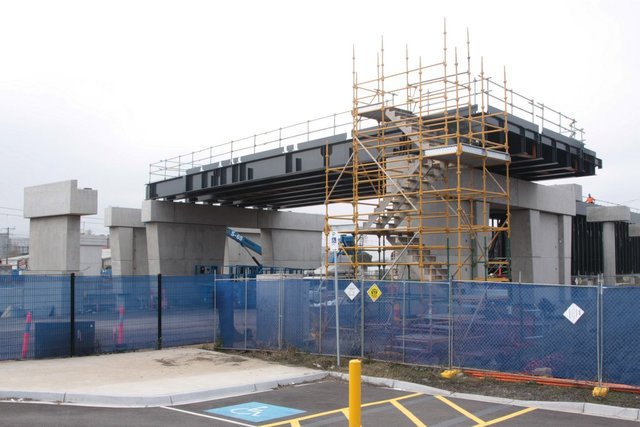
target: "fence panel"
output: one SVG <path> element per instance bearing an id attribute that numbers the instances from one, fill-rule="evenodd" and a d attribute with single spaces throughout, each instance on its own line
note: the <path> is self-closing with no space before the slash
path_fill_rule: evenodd
<path id="1" fill-rule="evenodd" d="M 454 365 L 462 367 L 532 374 L 541 374 L 570 379 L 593 380 L 597 378 L 597 288 L 560 286 L 528 285 L 497 283 L 474 283 L 454 282 L 452 311 L 454 322 L 453 341 Z M 571 322 L 564 314 L 568 310 L 575 316 Z"/>
<path id="2" fill-rule="evenodd" d="M 358 300 L 364 301 L 364 356 L 387 361 L 403 361 L 402 339 L 403 311 L 403 299 L 407 284 L 400 282 L 364 281 L 362 285 L 358 283 L 361 292 L 356 296 Z M 374 288 L 374 284 L 379 290 L 379 297 L 373 298 L 367 293 Z"/>
<path id="3" fill-rule="evenodd" d="M 0 282 L 0 359 L 26 359 L 46 357 L 61 357 L 70 355 L 70 325 L 69 321 L 70 307 L 70 291 L 69 276 L 26 276 L 4 276 Z"/>
<path id="4" fill-rule="evenodd" d="M 447 366 L 449 357 L 449 306 L 448 299 L 449 283 L 437 283 L 407 282 L 405 287 L 404 318 L 404 331 L 401 337 L 405 362 L 433 366 Z"/>
<path id="5" fill-rule="evenodd" d="M 76 340 L 75 355 L 84 355 L 109 352 L 152 348 L 156 346 L 157 332 L 156 313 L 152 307 L 152 292 L 155 286 L 155 279 L 147 276 L 77 276 L 75 280 L 75 320 Z"/>
<path id="6" fill-rule="evenodd" d="M 283 346 L 305 351 L 317 351 L 317 345 L 312 330 L 311 312 L 313 303 L 311 289 L 317 288 L 317 280 L 293 279 L 289 279 L 284 282 L 282 290 L 281 319 L 281 336 Z"/>
<path id="7" fill-rule="evenodd" d="M 338 289 L 337 298 L 339 311 L 340 355 L 357 357 L 361 355 L 360 322 L 360 295 L 352 300 L 344 292 L 347 287 L 351 284 L 352 280 L 338 280 Z M 330 279 L 324 282 L 323 299 L 323 306 L 325 310 L 323 314 L 322 343 L 322 354 L 336 355 L 336 303 L 335 280 Z M 354 285 L 360 286 L 354 282 Z"/>
<path id="8" fill-rule="evenodd" d="M 638 313 L 638 301 L 640 297 L 640 287 L 615 287 L 611 288 L 604 288 L 603 301 L 603 381 L 631 385 L 640 386 L 640 371 L 638 367 L 640 363 L 640 317 Z"/>
<path id="9" fill-rule="evenodd" d="M 282 294 L 285 286 L 284 281 L 280 276 L 274 275 L 255 282 L 255 315 L 256 319 L 255 326 L 255 347 L 259 349 L 277 349 L 282 347 L 282 309 L 283 299 Z"/>
<path id="10" fill-rule="evenodd" d="M 214 341 L 214 316 L 213 295 L 214 289 L 213 276 L 200 276 L 176 277 L 162 276 L 162 295 L 158 296 L 156 290 L 158 285 L 156 281 L 151 285 L 152 289 L 151 294 L 155 302 L 149 315 L 155 320 L 157 304 L 161 304 L 162 312 L 162 344 L 166 347 L 201 343 Z"/>

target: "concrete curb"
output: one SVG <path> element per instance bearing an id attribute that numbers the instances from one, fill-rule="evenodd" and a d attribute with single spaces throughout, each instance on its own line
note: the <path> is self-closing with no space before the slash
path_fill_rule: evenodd
<path id="1" fill-rule="evenodd" d="M 118 396 L 75 393 L 37 392 L 0 390 L 0 401 L 20 400 L 69 404 L 83 406 L 120 407 L 150 407 L 178 405 L 225 398 L 270 390 L 285 386 L 314 382 L 330 377 L 345 381 L 349 379 L 348 374 L 337 372 L 319 372 L 312 374 L 299 376 L 285 377 L 281 379 L 250 384 L 233 386 L 223 388 L 182 393 L 151 396 Z M 434 395 L 499 404 L 538 408 L 546 410 L 635 421 L 640 421 L 640 409 L 619 407 L 597 404 L 574 402 L 561 402 L 529 401 L 454 392 L 409 382 L 377 377 L 362 376 L 362 381 L 367 384 L 429 395 Z"/>
<path id="2" fill-rule="evenodd" d="M 123 395 L 117 396 L 80 393 L 58 393 L 15 391 L 5 390 L 0 392 L 0 401 L 21 400 L 70 404 L 81 406 L 119 407 L 151 407 L 177 405 L 213 400 L 271 390 L 283 386 L 300 384 L 318 381 L 326 378 L 329 374 L 325 372 L 320 372 L 315 374 L 287 377 L 276 380 L 227 387 L 223 388 L 182 393 L 151 396 L 129 396 Z"/>
<path id="3" fill-rule="evenodd" d="M 409 382 L 376 377 L 362 376 L 362 382 L 372 385 L 404 390 L 405 391 L 434 395 L 499 404 L 527 407 L 532 407 L 540 409 L 561 412 L 574 413 L 601 417 L 636 421 L 640 421 L 640 409 L 632 408 L 628 408 L 598 404 L 574 402 L 559 402 L 537 401 L 517 400 L 505 398 L 453 392 Z M 330 372 L 329 376 L 343 380 L 348 381 L 348 374 L 334 372 Z"/>
<path id="4" fill-rule="evenodd" d="M 376 386 L 381 386 L 389 388 L 400 389 L 413 392 L 434 395 L 448 396 L 453 394 L 451 392 L 444 390 L 428 386 L 402 381 L 378 377 L 362 376 L 362 381 L 365 383 Z M 346 381 L 350 380 L 348 374 L 335 372 L 328 374 L 332 377 Z"/>

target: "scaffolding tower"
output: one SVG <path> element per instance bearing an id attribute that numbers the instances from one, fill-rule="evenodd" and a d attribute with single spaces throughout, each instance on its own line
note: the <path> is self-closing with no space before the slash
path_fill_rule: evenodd
<path id="1" fill-rule="evenodd" d="M 389 74 L 385 68 L 383 46 L 378 56 L 377 77 L 360 81 L 356 72 L 354 53 L 352 151 L 345 167 L 331 168 L 327 159 L 326 170 L 325 231 L 335 230 L 354 237 L 343 242 L 341 249 L 344 256 L 338 257 L 336 267 L 356 277 L 429 281 L 486 279 L 505 280 L 510 278 L 509 242 L 510 235 L 509 182 L 509 164 L 507 119 L 508 93 L 505 74 L 503 86 L 492 84 L 492 92 L 481 61 L 479 75 L 472 75 L 468 33 L 466 60 L 459 64 L 457 48 L 453 51 L 453 64 L 448 63 L 447 36 L 445 26 L 442 60 L 424 65 L 421 58 L 411 66 L 407 49 L 405 70 Z M 337 197 L 334 189 L 349 183 L 353 189 L 352 198 Z M 494 175 L 488 169 L 493 166 L 506 166 L 506 175 Z M 489 107 L 489 98 L 500 99 L 500 108 Z M 325 269 L 328 273 L 332 264 L 327 252 Z"/>

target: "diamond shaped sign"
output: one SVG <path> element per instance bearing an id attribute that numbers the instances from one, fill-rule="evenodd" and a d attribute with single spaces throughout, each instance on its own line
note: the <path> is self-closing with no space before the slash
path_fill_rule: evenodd
<path id="1" fill-rule="evenodd" d="M 581 317 L 584 313 L 584 309 L 583 311 L 579 306 L 574 303 L 572 303 L 566 310 L 563 314 L 565 318 L 567 318 L 572 324 L 576 324 L 576 323 Z"/>
<path id="2" fill-rule="evenodd" d="M 368 290 L 367 292 L 369 296 L 373 302 L 376 302 L 378 298 L 382 295 L 382 293 L 378 286 L 374 283 Z"/>
<path id="3" fill-rule="evenodd" d="M 359 288 L 352 282 L 345 288 L 344 293 L 348 296 L 350 300 L 353 300 L 360 292 Z"/>

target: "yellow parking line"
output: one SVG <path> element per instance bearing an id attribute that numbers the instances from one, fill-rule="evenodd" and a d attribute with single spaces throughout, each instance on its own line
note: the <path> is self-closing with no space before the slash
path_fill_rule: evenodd
<path id="1" fill-rule="evenodd" d="M 400 411 L 416 425 L 416 426 L 421 427 L 427 427 L 427 425 L 425 424 L 420 420 L 404 406 L 398 402 L 394 400 L 394 401 L 389 402 Z"/>
<path id="2" fill-rule="evenodd" d="M 301 427 L 301 426 L 298 420 L 292 420 L 290 424 L 291 424 L 291 427 Z"/>
<path id="3" fill-rule="evenodd" d="M 474 421 L 480 425 L 484 425 L 485 421 L 484 421 L 478 417 L 472 414 L 463 408 L 459 406 L 453 402 L 441 396 L 436 395 L 435 398 L 441 401 L 462 414 Z"/>
<path id="4" fill-rule="evenodd" d="M 406 395 L 394 398 L 363 404 L 362 405 L 363 408 L 366 407 L 379 405 L 392 402 L 393 401 L 395 401 L 407 399 L 415 397 L 420 396 L 423 394 L 421 393 L 415 393 L 407 395 Z"/>
<path id="5" fill-rule="evenodd" d="M 482 427 L 491 425 L 496 424 L 503 421 L 514 418 L 518 416 L 522 415 L 535 410 L 537 408 L 533 408 L 529 407 L 505 416 L 501 417 L 488 421 L 478 424 L 473 427 Z"/>
<path id="6" fill-rule="evenodd" d="M 341 413 L 348 419 L 348 407 L 342 408 L 324 412 L 312 414 L 306 416 L 274 423 L 262 425 L 259 427 L 272 427 L 288 425 L 292 425 L 293 422 L 299 422 L 324 416 L 336 414 Z M 366 407 L 379 405 L 395 401 L 407 399 L 414 397 L 421 396 L 423 393 L 414 393 L 412 394 L 406 395 L 390 399 L 383 400 L 374 402 L 370 402 L 362 405 L 363 408 Z"/>

